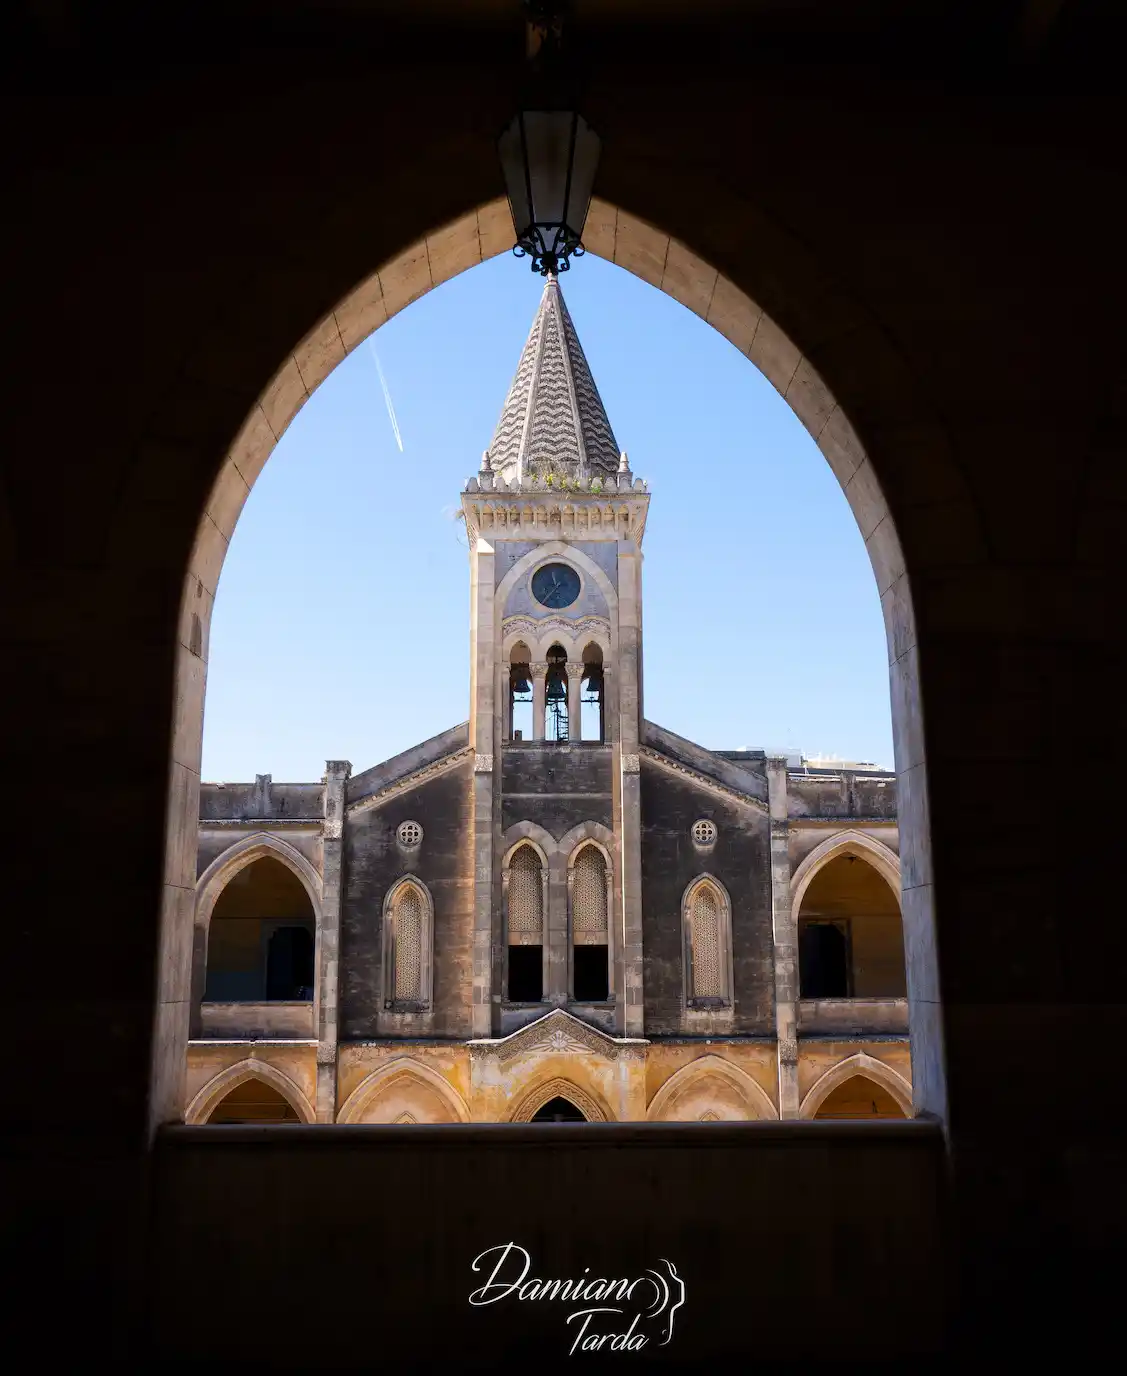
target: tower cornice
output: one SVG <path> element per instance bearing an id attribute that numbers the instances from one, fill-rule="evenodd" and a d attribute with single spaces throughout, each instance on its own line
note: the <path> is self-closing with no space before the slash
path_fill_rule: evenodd
<path id="1" fill-rule="evenodd" d="M 492 474 L 469 479 L 461 498 L 467 533 L 472 545 L 481 534 L 490 539 L 553 540 L 629 540 L 641 547 L 650 498 L 641 479 L 623 481 L 621 487 L 610 477 L 601 490 L 555 490 L 536 480 L 508 485 L 498 478 L 487 488 Z"/>

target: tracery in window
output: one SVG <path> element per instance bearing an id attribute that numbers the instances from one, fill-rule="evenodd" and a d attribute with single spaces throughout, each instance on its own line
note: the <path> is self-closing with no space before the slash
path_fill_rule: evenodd
<path id="1" fill-rule="evenodd" d="M 420 1012 L 429 1007 L 430 999 L 433 910 L 429 894 L 421 883 L 411 876 L 396 882 L 385 899 L 384 926 L 384 1004 L 386 1009 L 399 1012 Z"/>
<path id="2" fill-rule="evenodd" d="M 731 920 L 729 899 L 721 884 L 705 875 L 693 883 L 687 891 L 683 905 L 686 1001 L 690 1008 L 703 1009 L 723 1008 L 731 1005 Z"/>

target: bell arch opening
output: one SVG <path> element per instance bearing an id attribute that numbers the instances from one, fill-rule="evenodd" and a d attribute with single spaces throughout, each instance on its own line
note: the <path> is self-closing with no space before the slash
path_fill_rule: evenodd
<path id="1" fill-rule="evenodd" d="M 932 904 L 926 782 L 914 609 L 900 544 L 875 472 L 859 436 L 818 371 L 782 329 L 747 294 L 682 243 L 597 199 L 592 205 L 584 240 L 589 252 L 621 266 L 670 295 L 717 329 L 767 377 L 811 435 L 842 487 L 862 535 L 878 585 L 888 644 L 894 748 L 902 802 L 900 823 L 905 882 L 903 901 L 908 998 L 923 1016 L 912 1018 L 913 1079 L 917 1109 L 946 1115 Z M 500 200 L 481 207 L 430 236 L 435 252 L 408 252 L 396 261 L 396 273 L 377 270 L 314 326 L 270 381 L 235 439 L 206 505 L 185 582 L 176 665 L 177 686 L 167 829 L 162 937 L 166 966 L 178 972 L 162 986 L 151 1104 L 154 1122 L 178 1120 L 182 1110 L 179 1080 L 168 1068 L 182 1063 L 187 1026 L 183 1015 L 190 973 L 179 956 L 184 944 L 185 913 L 181 896 L 195 870 L 194 825 L 198 801 L 204 686 L 214 593 L 232 532 L 248 493 L 295 413 L 335 366 L 398 310 L 454 275 L 512 247 L 506 206 Z"/>

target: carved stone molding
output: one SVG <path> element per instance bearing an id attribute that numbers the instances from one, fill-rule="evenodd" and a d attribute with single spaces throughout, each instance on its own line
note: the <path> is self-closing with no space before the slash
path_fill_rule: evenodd
<path id="1" fill-rule="evenodd" d="M 554 615 L 538 618 L 523 613 L 505 617 L 502 623 L 502 635 L 506 640 L 510 635 L 529 636 L 538 640 L 550 632 L 576 639 L 579 635 L 601 633 L 609 637 L 610 625 L 606 618 L 589 614 L 573 617 Z"/>
<path id="2" fill-rule="evenodd" d="M 743 793 L 667 756 L 649 746 L 643 746 L 640 751 L 643 756 L 669 771 L 690 779 L 696 784 L 721 796 L 732 799 L 765 815 L 769 812 L 766 803 L 751 795 Z"/>
<path id="3" fill-rule="evenodd" d="M 328 840 L 341 840 L 343 829 L 342 819 L 337 818 L 328 819 L 324 822 L 323 831 L 324 838 Z"/>
<path id="4" fill-rule="evenodd" d="M 376 792 L 350 804 L 347 809 L 348 815 L 355 815 L 380 805 L 401 793 L 408 791 L 433 778 L 446 773 L 473 758 L 475 753 L 472 747 L 465 747 L 392 782 Z"/>
<path id="5" fill-rule="evenodd" d="M 640 758 L 638 754 L 624 754 L 622 757 L 622 772 L 625 774 L 636 774 L 640 773 Z"/>
<path id="6" fill-rule="evenodd" d="M 515 1059 L 554 1055 L 597 1055 L 611 1060 L 643 1054 L 640 1049 L 649 1043 L 612 1038 L 580 1021 L 561 1009 L 557 1009 L 505 1038 L 494 1040 L 477 1040 L 469 1042 L 472 1053 L 492 1056 L 504 1067 Z"/>
<path id="7" fill-rule="evenodd" d="M 798 1047 L 796 1038 L 783 1037 L 778 1040 L 778 1055 L 781 1063 L 789 1065 L 797 1065 L 798 1055 Z"/>

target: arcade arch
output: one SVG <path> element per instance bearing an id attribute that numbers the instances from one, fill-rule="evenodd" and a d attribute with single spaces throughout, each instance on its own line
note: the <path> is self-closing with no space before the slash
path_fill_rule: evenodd
<path id="1" fill-rule="evenodd" d="M 456 274 L 511 247 L 511 227 L 505 202 L 497 199 L 460 217 L 370 275 L 312 328 L 266 386 L 235 439 L 206 504 L 184 585 L 176 666 L 177 685 L 170 803 L 166 825 L 165 896 L 162 911 L 162 964 L 180 972 L 161 985 L 153 1105 L 155 1121 L 178 1117 L 177 1074 L 187 1030 L 183 1016 L 190 973 L 176 958 L 184 948 L 182 895 L 194 870 L 194 846 L 208 634 L 216 584 L 241 507 L 282 432 L 312 392 L 339 361 L 400 308 Z M 681 242 L 604 202 L 594 201 L 584 236 L 588 251 L 619 264 L 669 294 L 717 328 L 770 380 L 815 440 L 841 484 L 864 539 L 884 609 L 888 641 L 894 741 L 902 798 L 913 802 L 901 816 L 901 843 L 913 877 L 905 919 L 915 931 L 908 977 L 910 993 L 931 1003 L 935 986 L 930 850 L 915 616 L 902 550 L 876 474 L 856 431 L 813 364 L 760 305 Z M 946 1107 L 939 1019 L 931 1014 L 913 1033 L 914 1078 L 919 1105 L 943 1117 Z"/>

